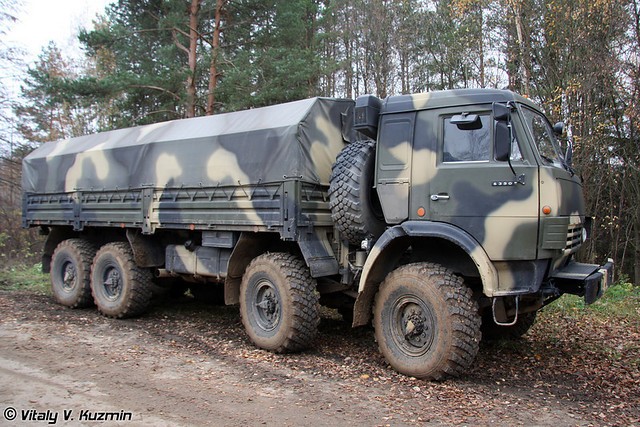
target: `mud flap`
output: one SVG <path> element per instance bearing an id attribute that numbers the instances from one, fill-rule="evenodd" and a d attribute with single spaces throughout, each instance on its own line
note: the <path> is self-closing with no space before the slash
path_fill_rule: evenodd
<path id="1" fill-rule="evenodd" d="M 326 233 L 318 231 L 312 234 L 305 233 L 301 233 L 298 239 L 298 244 L 306 262 L 310 269 L 313 278 L 339 274 L 339 266 Z"/>

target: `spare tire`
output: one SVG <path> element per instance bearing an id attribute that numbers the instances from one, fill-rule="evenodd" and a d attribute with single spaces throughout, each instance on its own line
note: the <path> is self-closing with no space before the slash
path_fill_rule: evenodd
<path id="1" fill-rule="evenodd" d="M 359 141 L 347 145 L 338 156 L 332 170 L 329 193 L 331 212 L 332 218 L 343 237 L 353 245 L 360 245 L 361 241 L 369 237 L 377 238 L 384 232 L 386 224 L 377 192 L 373 189 L 374 179 L 375 153 L 375 141 Z"/>

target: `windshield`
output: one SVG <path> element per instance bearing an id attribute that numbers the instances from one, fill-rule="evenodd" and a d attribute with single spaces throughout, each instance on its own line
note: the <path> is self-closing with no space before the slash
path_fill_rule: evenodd
<path id="1" fill-rule="evenodd" d="M 535 111 L 528 108 L 522 108 L 525 123 L 531 135 L 544 164 L 564 168 L 564 163 L 559 144 L 555 137 L 551 127 L 545 116 Z"/>

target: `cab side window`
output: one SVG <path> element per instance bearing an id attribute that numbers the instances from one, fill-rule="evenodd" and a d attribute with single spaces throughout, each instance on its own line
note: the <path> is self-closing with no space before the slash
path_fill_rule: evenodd
<path id="1" fill-rule="evenodd" d="M 450 162 L 490 161 L 491 149 L 491 136 L 490 115 L 478 115 L 479 124 L 472 126 L 462 126 L 452 122 L 452 117 L 448 117 L 444 119 L 444 131 L 443 162 Z"/>

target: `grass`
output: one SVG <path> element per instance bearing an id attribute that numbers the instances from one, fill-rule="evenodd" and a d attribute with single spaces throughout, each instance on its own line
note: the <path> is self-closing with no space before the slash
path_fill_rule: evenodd
<path id="1" fill-rule="evenodd" d="M 31 266 L 27 266 L 17 265 L 0 269 L 0 289 L 13 290 L 27 290 L 37 292 L 43 294 L 50 294 L 50 284 L 48 274 L 41 273 L 41 264 L 38 263 Z"/>
<path id="2" fill-rule="evenodd" d="M 565 295 L 548 306 L 545 310 L 551 312 L 559 311 L 566 312 L 572 312 L 578 315 L 593 315 L 604 318 L 609 317 L 624 318 L 640 320 L 640 286 L 635 286 L 630 283 L 623 282 L 617 283 L 610 287 L 600 299 L 593 304 L 586 306 L 583 297 L 571 295 Z"/>

